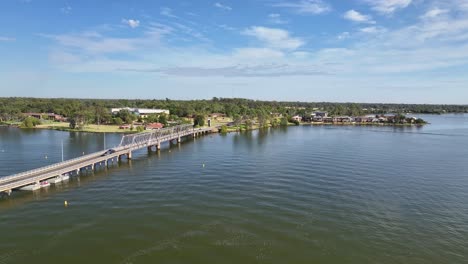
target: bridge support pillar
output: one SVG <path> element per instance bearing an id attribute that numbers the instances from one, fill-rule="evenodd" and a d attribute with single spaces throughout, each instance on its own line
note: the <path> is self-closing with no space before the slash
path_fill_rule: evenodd
<path id="1" fill-rule="evenodd" d="M 147 148 L 148 152 L 151 152 L 152 150 L 152 146 L 148 146 Z"/>
<path id="2" fill-rule="evenodd" d="M 6 190 L 5 193 L 9 196 L 10 196 L 12 192 L 11 188 L 10 190 Z"/>
<path id="3" fill-rule="evenodd" d="M 181 143 L 181 137 L 178 137 L 177 139 L 177 143 Z"/>
<path id="4" fill-rule="evenodd" d="M 161 144 L 159 141 L 156 146 L 156 150 L 159 150 L 157 151 L 161 150 Z"/>
<path id="5" fill-rule="evenodd" d="M 130 150 L 127 154 L 127 159 L 132 159 L 132 153 Z"/>
<path id="6" fill-rule="evenodd" d="M 94 164 L 91 164 L 91 170 L 94 170 L 95 166 Z"/>

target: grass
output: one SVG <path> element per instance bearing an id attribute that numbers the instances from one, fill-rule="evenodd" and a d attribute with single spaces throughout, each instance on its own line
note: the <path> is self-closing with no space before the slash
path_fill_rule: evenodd
<path id="1" fill-rule="evenodd" d="M 119 125 L 98 125 L 92 124 L 84 126 L 82 129 L 72 129 L 69 127 L 69 123 L 65 122 L 56 122 L 52 123 L 49 123 L 43 124 L 36 126 L 36 128 L 43 129 L 50 129 L 64 131 L 90 132 L 95 133 L 137 133 L 136 128 L 132 131 L 128 129 L 119 129 Z"/>

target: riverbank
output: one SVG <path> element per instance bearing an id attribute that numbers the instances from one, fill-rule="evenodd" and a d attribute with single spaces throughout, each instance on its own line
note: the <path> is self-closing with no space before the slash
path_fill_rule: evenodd
<path id="1" fill-rule="evenodd" d="M 302 122 L 298 124 L 290 123 L 286 126 L 275 126 L 278 127 L 301 126 L 367 126 L 371 127 L 372 126 L 379 127 L 383 126 L 400 127 L 421 127 L 430 123 L 422 124 L 414 124 L 408 123 L 404 124 L 384 123 L 337 123 L 315 122 Z M 244 125 L 239 126 L 227 126 L 225 131 L 220 130 L 221 133 L 225 132 L 226 133 L 238 132 L 258 130 L 264 128 L 271 128 L 274 126 L 269 125 L 266 127 L 262 127 L 254 125 L 252 127 L 248 127 Z"/>
<path id="2" fill-rule="evenodd" d="M 132 130 L 126 129 L 120 129 L 119 126 L 115 125 L 87 125 L 80 129 L 71 129 L 69 123 L 63 122 L 58 122 L 56 123 L 50 123 L 38 125 L 34 128 L 39 129 L 46 129 L 62 131 L 77 132 L 101 133 L 137 133 L 136 129 Z"/>

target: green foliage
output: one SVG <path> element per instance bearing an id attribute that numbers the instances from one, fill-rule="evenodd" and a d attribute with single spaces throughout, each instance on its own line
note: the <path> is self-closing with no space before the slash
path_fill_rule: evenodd
<path id="1" fill-rule="evenodd" d="M 226 125 L 222 125 L 221 128 L 220 132 L 224 134 L 226 134 L 228 131 L 228 129 Z"/>
<path id="2" fill-rule="evenodd" d="M 282 117 L 284 118 L 281 118 L 280 125 L 281 126 L 288 126 L 288 119 L 286 117 Z"/>
<path id="3" fill-rule="evenodd" d="M 29 128 L 33 128 L 38 125 L 42 123 L 41 122 L 39 119 L 32 117 L 27 117 L 23 120 L 22 127 Z"/>
<path id="4" fill-rule="evenodd" d="M 137 126 L 137 131 L 139 132 L 143 132 L 144 131 L 144 127 L 142 126 Z"/>
<path id="5" fill-rule="evenodd" d="M 132 125 L 131 123 L 130 130 L 131 131 L 135 130 L 134 129 L 133 123 Z"/>
<path id="6" fill-rule="evenodd" d="M 158 122 L 164 125 L 165 126 L 167 126 L 167 115 L 165 114 L 161 114 L 158 119 Z"/>
<path id="7" fill-rule="evenodd" d="M 117 117 L 113 119 L 114 124 L 119 125 L 119 126 L 123 124 L 123 120 L 119 117 Z"/>
<path id="8" fill-rule="evenodd" d="M 196 117 L 194 119 L 194 126 L 204 126 L 205 124 L 205 116 L 203 115 L 196 115 Z"/>

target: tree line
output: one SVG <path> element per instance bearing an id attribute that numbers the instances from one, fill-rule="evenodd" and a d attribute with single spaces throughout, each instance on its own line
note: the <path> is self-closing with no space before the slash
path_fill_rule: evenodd
<path id="1" fill-rule="evenodd" d="M 161 109 L 168 109 L 172 115 L 161 121 L 175 120 L 181 117 L 195 117 L 212 113 L 221 113 L 231 117 L 235 121 L 240 121 L 244 119 L 255 118 L 260 124 L 269 122 L 272 116 L 281 116 L 304 115 L 317 110 L 326 111 L 331 115 L 346 115 L 357 116 L 365 114 L 402 113 L 429 114 L 456 113 L 468 113 L 468 105 L 440 105 L 418 104 L 343 103 L 321 102 L 286 102 L 253 100 L 238 98 L 219 98 L 215 97 L 209 100 L 172 100 L 167 98 L 163 100 L 121 99 L 100 99 L 30 98 L 15 97 L 11 98 L 0 98 L 0 121 L 24 120 L 22 113 L 30 112 L 45 113 L 53 113 L 62 115 L 70 120 L 76 120 L 80 122 L 100 124 L 121 123 L 128 123 L 133 117 L 123 113 L 115 116 L 110 113 L 109 108 L 127 107 Z"/>

